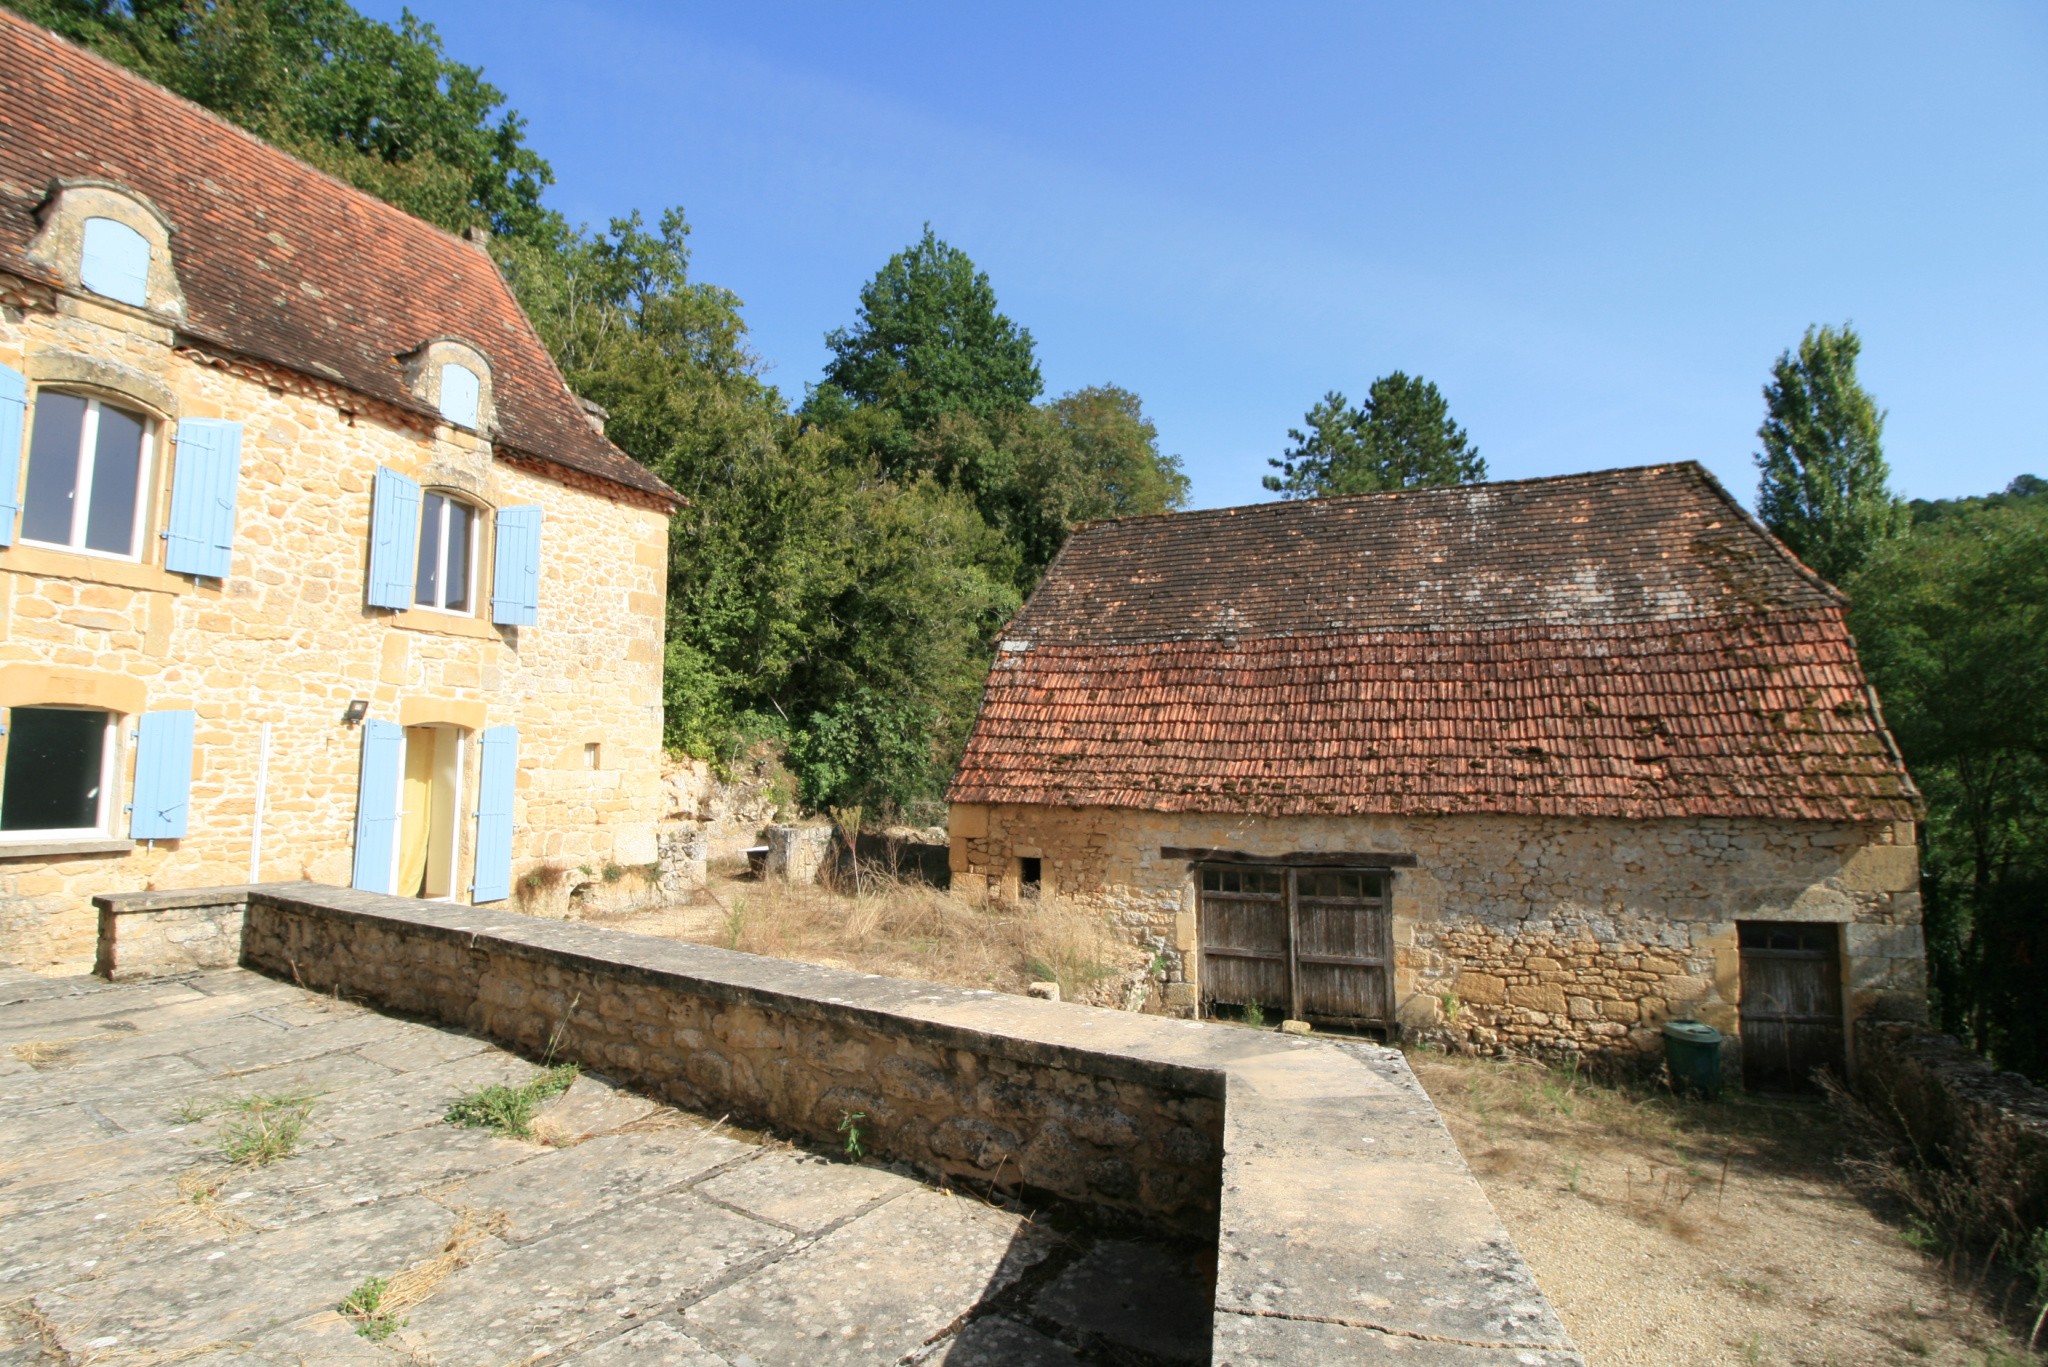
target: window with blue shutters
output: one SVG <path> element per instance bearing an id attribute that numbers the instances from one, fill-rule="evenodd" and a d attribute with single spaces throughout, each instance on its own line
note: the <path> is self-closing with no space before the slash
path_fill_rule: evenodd
<path id="1" fill-rule="evenodd" d="M 139 307 L 146 305 L 151 250 L 148 241 L 137 231 L 115 220 L 93 217 L 85 220 L 79 282 L 87 289 L 108 298 Z"/>
<path id="2" fill-rule="evenodd" d="M 14 544 L 16 524 L 20 510 L 21 461 L 25 428 L 27 386 L 25 378 L 20 372 L 0 365 L 0 547 Z"/>
<path id="3" fill-rule="evenodd" d="M 511 864 L 518 733 L 513 725 L 487 728 L 481 734 L 475 857 L 471 899 L 475 904 L 503 900 L 511 893 Z"/>
<path id="4" fill-rule="evenodd" d="M 502 508 L 497 512 L 492 601 L 492 621 L 502 625 L 533 625 L 537 620 L 542 510 L 537 505 Z"/>
<path id="5" fill-rule="evenodd" d="M 364 891 L 391 893 L 400 813 L 400 779 L 404 732 L 398 723 L 367 719 L 363 726 L 352 886 Z"/>
<path id="6" fill-rule="evenodd" d="M 229 573 L 240 471 L 242 427 L 238 422 L 185 418 L 177 427 L 171 503 L 167 530 L 165 567 L 173 572 L 223 580 Z"/>
<path id="7" fill-rule="evenodd" d="M 137 730 L 135 780 L 130 806 L 130 837 L 137 840 L 176 839 L 188 834 L 188 815 L 193 761 L 195 712 L 188 710 L 168 710 L 142 713 Z"/>
<path id="8" fill-rule="evenodd" d="M 380 467 L 375 478 L 367 591 L 369 605 L 403 610 L 413 606 L 422 494 L 418 483 L 386 467 Z"/>

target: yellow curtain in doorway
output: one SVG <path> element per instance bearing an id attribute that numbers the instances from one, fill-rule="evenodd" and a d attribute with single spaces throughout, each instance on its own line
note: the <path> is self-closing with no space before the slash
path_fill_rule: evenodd
<path id="1" fill-rule="evenodd" d="M 395 890 L 401 896 L 421 896 L 427 864 L 433 803 L 433 780 L 436 734 L 432 727 L 411 727 L 406 730 L 406 757 L 401 806 L 402 818 L 398 874 Z"/>

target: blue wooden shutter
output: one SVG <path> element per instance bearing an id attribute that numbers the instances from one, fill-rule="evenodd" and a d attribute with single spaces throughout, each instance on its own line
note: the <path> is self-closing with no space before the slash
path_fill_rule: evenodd
<path id="1" fill-rule="evenodd" d="M 184 419 L 178 424 L 171 504 L 166 536 L 166 568 L 177 573 L 223 580 L 229 575 L 242 447 L 242 425 L 236 422 L 205 419 Z"/>
<path id="2" fill-rule="evenodd" d="M 538 505 L 500 508 L 496 515 L 496 540 L 492 596 L 492 621 L 497 624 L 530 625 L 537 621 L 538 587 L 542 510 Z"/>
<path id="3" fill-rule="evenodd" d="M 481 903 L 502 900 L 510 895 L 514 803 L 518 736 L 516 726 L 501 726 L 484 729 L 480 738 L 481 749 L 472 902 Z"/>
<path id="4" fill-rule="evenodd" d="M 399 776 L 403 744 L 403 727 L 393 722 L 370 720 L 364 721 L 352 885 L 361 890 L 384 893 L 392 892 L 394 850 L 399 824 Z"/>
<path id="5" fill-rule="evenodd" d="M 419 484 L 387 467 L 379 467 L 375 480 L 367 593 L 367 602 L 374 606 L 409 610 L 414 604 L 421 497 Z"/>
<path id="6" fill-rule="evenodd" d="M 25 431 L 26 381 L 22 373 L 0 365 L 0 547 L 14 544 L 16 525 L 21 506 L 21 459 Z"/>
<path id="7" fill-rule="evenodd" d="M 124 224 L 106 218 L 88 218 L 84 224 L 80 276 L 81 285 L 97 294 L 139 307 L 147 303 L 147 282 L 151 251 L 148 241 L 138 232 Z"/>
<path id="8" fill-rule="evenodd" d="M 474 430 L 478 425 L 480 394 L 480 383 L 477 375 L 466 367 L 456 364 L 444 364 L 441 369 L 440 392 L 440 412 L 450 422 Z"/>
<path id="9" fill-rule="evenodd" d="M 194 740 L 195 713 L 191 709 L 146 712 L 139 717 L 133 797 L 130 806 L 130 838 L 140 840 L 175 839 L 187 835 Z"/>

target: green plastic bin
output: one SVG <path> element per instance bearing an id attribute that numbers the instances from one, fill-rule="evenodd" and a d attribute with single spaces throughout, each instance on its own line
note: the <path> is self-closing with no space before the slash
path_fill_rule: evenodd
<path id="1" fill-rule="evenodd" d="M 1681 1093 L 1691 1091 L 1710 1100 L 1717 1097 L 1720 1089 L 1722 1033 L 1713 1027 L 1696 1021 L 1670 1021 L 1663 1028 L 1667 1061 L 1674 1089 Z"/>

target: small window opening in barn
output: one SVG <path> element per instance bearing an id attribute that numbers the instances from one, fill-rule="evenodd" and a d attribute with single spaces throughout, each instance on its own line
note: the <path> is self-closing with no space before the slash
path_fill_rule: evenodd
<path id="1" fill-rule="evenodd" d="M 601 766 L 601 750 L 600 743 L 592 742 L 585 744 L 583 748 L 584 767 L 589 770 L 598 770 Z"/>
<path id="2" fill-rule="evenodd" d="M 1027 899 L 1036 899 L 1040 894 L 1042 883 L 1042 860 L 1038 857 L 1020 857 L 1018 861 L 1018 876 L 1020 897 Z"/>

